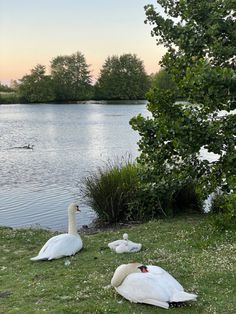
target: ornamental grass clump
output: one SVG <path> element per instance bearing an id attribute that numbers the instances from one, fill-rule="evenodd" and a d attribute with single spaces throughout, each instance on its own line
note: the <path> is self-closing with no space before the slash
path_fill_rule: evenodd
<path id="1" fill-rule="evenodd" d="M 98 216 L 98 219 L 104 222 L 113 223 L 127 221 L 133 219 L 132 214 L 129 209 L 129 206 L 135 196 L 138 184 L 137 167 L 134 163 L 128 162 L 118 162 L 114 163 L 110 162 L 106 163 L 104 167 L 98 167 L 96 171 L 91 173 L 83 179 L 82 183 L 81 192 L 86 204 L 90 206 L 95 211 Z"/>

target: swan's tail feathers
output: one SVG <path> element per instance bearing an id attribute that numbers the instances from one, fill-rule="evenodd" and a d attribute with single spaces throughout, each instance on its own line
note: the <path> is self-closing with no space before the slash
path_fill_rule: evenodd
<path id="1" fill-rule="evenodd" d="M 169 308 L 169 304 L 167 302 L 155 300 L 156 299 L 146 299 L 141 303 L 144 303 L 156 306 L 167 309 Z"/>
<path id="2" fill-rule="evenodd" d="M 36 256 L 29 259 L 32 261 L 44 260 L 48 258 L 44 257 L 43 257 L 39 255 Z"/>
<path id="3" fill-rule="evenodd" d="M 182 291 L 176 291 L 173 295 L 172 300 L 171 298 L 171 302 L 183 302 L 192 300 L 195 301 L 197 297 L 197 296 L 198 295 L 189 293 Z"/>
<path id="4" fill-rule="evenodd" d="M 30 258 L 31 261 L 36 261 L 41 259 L 37 256 Z"/>

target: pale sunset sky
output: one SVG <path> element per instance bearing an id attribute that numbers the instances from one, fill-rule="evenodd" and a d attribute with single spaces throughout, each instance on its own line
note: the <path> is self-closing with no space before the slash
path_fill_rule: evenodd
<path id="1" fill-rule="evenodd" d="M 24 75 L 29 73 L 32 68 L 39 64 L 44 64 L 49 72 L 51 59 L 60 55 L 70 55 L 78 51 L 84 54 L 94 80 L 98 77 L 101 68 L 107 56 L 118 55 L 129 53 L 136 54 L 144 63 L 145 68 L 148 74 L 159 71 L 159 62 L 165 51 L 162 46 L 156 46 L 156 39 L 150 36 L 151 28 L 148 24 L 144 24 L 145 16 L 143 7 L 147 4 L 154 4 L 156 10 L 160 10 L 155 0 L 31 0 L 0 0 L 0 81 L 4 84 L 9 83 L 11 79 L 20 79 Z"/>

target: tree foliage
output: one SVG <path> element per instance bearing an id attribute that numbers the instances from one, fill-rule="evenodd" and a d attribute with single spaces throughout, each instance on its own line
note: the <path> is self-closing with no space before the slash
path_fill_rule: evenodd
<path id="1" fill-rule="evenodd" d="M 158 207 L 158 195 L 168 196 L 169 201 L 181 187 L 192 183 L 196 184 L 203 194 L 207 194 L 218 188 L 226 191 L 235 190 L 236 160 L 235 144 L 236 132 L 236 116 L 233 111 L 236 107 L 236 85 L 235 56 L 236 30 L 235 26 L 236 12 L 235 1 L 225 0 L 208 1 L 168 0 L 159 0 L 157 1 L 164 9 L 166 17 L 161 16 L 151 4 L 145 7 L 148 22 L 153 26 L 152 35 L 157 37 L 157 44 L 164 44 L 168 51 L 162 59 L 161 64 L 169 74 L 177 86 L 177 90 L 169 89 L 165 90 L 158 88 L 149 92 L 148 98 L 149 102 L 148 109 L 152 114 L 152 118 L 145 118 L 139 115 L 131 120 L 132 127 L 142 136 L 139 142 L 141 153 L 139 160 L 145 170 L 142 174 L 145 189 L 153 199 L 153 206 Z M 200 158 L 203 148 L 210 153 L 217 154 L 218 159 L 211 162 L 205 157 Z M 178 94 L 185 97 L 186 103 L 176 102 Z"/>
<path id="2" fill-rule="evenodd" d="M 174 89 L 176 88 L 176 84 L 175 83 L 172 79 L 170 75 L 165 69 L 161 69 L 160 71 L 154 74 L 150 75 L 151 84 L 151 88 L 166 89 L 164 90 L 170 89 Z"/>
<path id="3" fill-rule="evenodd" d="M 96 93 L 95 97 L 99 99 L 120 100 L 129 100 L 144 99 L 149 86 L 148 76 L 147 75 L 144 68 L 143 63 L 136 55 L 128 54 L 124 54 L 119 57 L 117 56 L 108 57 L 105 61 L 100 73 L 96 86 Z"/>
<path id="4" fill-rule="evenodd" d="M 130 54 L 125 54 L 119 57 L 114 56 L 107 59 L 101 71 L 96 87 L 92 86 L 91 81 L 91 76 L 88 65 L 83 54 L 78 52 L 71 55 L 57 56 L 51 60 L 51 71 L 50 75 L 45 75 L 45 66 L 38 65 L 32 69 L 30 74 L 25 75 L 19 82 L 19 94 L 22 102 L 37 102 L 60 101 L 65 102 L 72 101 L 93 99 L 95 89 L 96 91 L 95 99 L 128 100 L 144 99 L 147 91 L 150 85 L 149 79 L 144 69 L 143 62 L 134 55 Z M 1 84 L 0 88 L 5 89 Z M 18 86 L 16 91 L 18 94 Z"/>
<path id="5" fill-rule="evenodd" d="M 11 92 L 14 90 L 12 88 L 7 85 L 3 84 L 0 82 L 0 92 Z"/>
<path id="6" fill-rule="evenodd" d="M 53 88 L 53 84 L 52 80 L 50 76 L 45 74 L 46 70 L 45 71 L 45 66 L 38 64 L 31 70 L 31 74 L 26 75 L 20 80 L 19 87 L 19 94 L 23 101 L 30 102 L 44 102 L 53 101 L 55 98 L 55 96 Z"/>
<path id="7" fill-rule="evenodd" d="M 55 58 L 51 61 L 51 73 L 54 83 L 56 94 L 56 99 L 61 101 L 70 100 L 81 100 L 88 99 L 91 94 L 91 78 L 89 68 L 89 66 L 86 62 L 85 58 L 83 54 L 78 52 L 71 55 L 59 56 Z"/>

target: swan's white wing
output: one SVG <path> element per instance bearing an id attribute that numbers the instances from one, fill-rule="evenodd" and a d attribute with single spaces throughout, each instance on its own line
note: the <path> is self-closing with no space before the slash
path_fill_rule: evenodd
<path id="1" fill-rule="evenodd" d="M 185 292 L 183 286 L 171 275 L 166 271 L 160 267 L 156 266 L 148 265 L 147 268 L 150 273 L 157 277 L 160 288 L 161 287 L 168 290 L 169 292 L 170 298 L 170 302 L 182 302 L 192 300 L 196 300 L 197 296 L 196 294 L 193 294 Z"/>
<path id="2" fill-rule="evenodd" d="M 115 247 L 115 252 L 118 253 L 124 253 L 129 252 L 129 248 L 127 244 L 128 243 L 124 243 L 127 241 L 124 242 L 119 245 Z"/>
<path id="3" fill-rule="evenodd" d="M 147 268 L 150 273 L 157 276 L 158 278 L 159 284 L 166 287 L 170 290 L 173 291 L 177 290 L 180 291 L 184 291 L 184 289 L 182 285 L 171 275 L 166 271 L 160 267 L 158 266 L 148 265 Z"/>
<path id="4" fill-rule="evenodd" d="M 63 256 L 68 256 L 73 255 L 82 248 L 82 242 L 80 236 L 78 235 L 64 234 L 64 236 L 62 236 L 55 242 L 49 245 L 46 251 L 47 251 L 49 255 L 49 259 L 59 258 Z"/>
<path id="5" fill-rule="evenodd" d="M 137 252 L 141 250 L 142 245 L 140 243 L 136 243 L 129 240 L 128 241 L 129 252 Z"/>
<path id="6" fill-rule="evenodd" d="M 137 303 L 145 303 L 163 307 L 164 308 L 168 308 L 169 306 L 167 302 L 170 300 L 170 296 L 168 290 L 159 285 L 158 280 L 156 276 L 150 273 L 134 273 L 127 276 L 120 286 L 116 288 L 117 292 L 125 298 L 132 302 Z"/>
<path id="7" fill-rule="evenodd" d="M 141 244 L 135 243 L 131 241 L 124 241 L 124 242 L 117 246 L 116 247 L 115 249 L 116 253 L 132 253 L 140 251 L 141 247 Z"/>
<path id="8" fill-rule="evenodd" d="M 116 247 L 119 247 L 117 246 L 125 244 L 126 241 L 124 240 L 118 240 L 108 243 L 108 247 L 113 250 L 116 250 Z"/>
<path id="9" fill-rule="evenodd" d="M 47 248 L 49 248 L 61 241 L 62 237 L 63 239 L 66 234 L 61 234 L 56 236 L 55 236 L 49 239 L 43 246 L 39 252 L 38 256 L 39 255 L 41 255 L 49 249 Z"/>
<path id="10" fill-rule="evenodd" d="M 56 259 L 65 256 L 69 256 L 74 254 L 81 249 L 83 245 L 81 239 L 79 235 L 64 234 L 60 234 L 49 239 L 42 248 L 37 256 L 31 259 L 32 260 L 51 259 Z"/>

